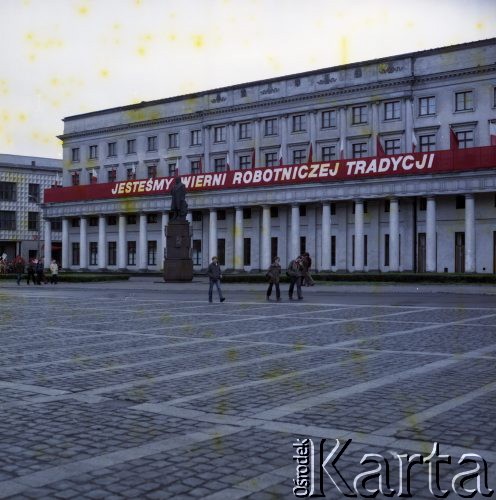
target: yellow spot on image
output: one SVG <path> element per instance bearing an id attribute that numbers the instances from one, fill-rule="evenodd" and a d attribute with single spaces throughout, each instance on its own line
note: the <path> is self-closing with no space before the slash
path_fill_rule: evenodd
<path id="1" fill-rule="evenodd" d="M 193 46 L 197 48 L 201 48 L 205 45 L 204 36 L 199 34 L 197 35 L 193 35 L 192 38 Z"/>

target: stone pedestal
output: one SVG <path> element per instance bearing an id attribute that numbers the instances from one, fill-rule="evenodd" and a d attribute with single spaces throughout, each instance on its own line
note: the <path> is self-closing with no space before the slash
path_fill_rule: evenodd
<path id="1" fill-rule="evenodd" d="M 190 225 L 187 220 L 173 220 L 163 229 L 166 230 L 166 253 L 164 265 L 164 281 L 169 282 L 181 282 L 192 281 L 193 277 L 193 264 L 191 256 L 191 246 Z"/>

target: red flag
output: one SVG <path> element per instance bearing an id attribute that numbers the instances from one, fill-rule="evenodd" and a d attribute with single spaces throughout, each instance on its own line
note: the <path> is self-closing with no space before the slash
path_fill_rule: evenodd
<path id="1" fill-rule="evenodd" d="M 490 122 L 489 127 L 490 125 L 490 142 L 491 146 L 496 146 L 496 122 Z"/>
<path id="2" fill-rule="evenodd" d="M 313 154 L 312 143 L 310 143 L 309 151 L 308 154 L 308 158 L 307 163 L 312 163 L 313 159 Z"/>
<path id="3" fill-rule="evenodd" d="M 377 136 L 376 139 L 376 155 L 379 157 L 385 156 L 385 153 L 382 145 L 380 141 L 379 136 Z"/>
<path id="4" fill-rule="evenodd" d="M 251 168 L 255 168 L 256 156 L 255 148 L 254 150 L 253 148 L 252 155 Z"/>
<path id="5" fill-rule="evenodd" d="M 282 144 L 279 151 L 279 165 L 283 165 L 283 157 Z"/>
<path id="6" fill-rule="evenodd" d="M 450 150 L 454 150 L 459 148 L 459 141 L 457 136 L 453 129 L 450 126 Z"/>
<path id="7" fill-rule="evenodd" d="M 230 171 L 230 161 L 229 154 L 227 154 L 226 159 L 226 170 L 229 171 Z"/>
<path id="8" fill-rule="evenodd" d="M 340 144 L 340 148 L 339 159 L 341 160 L 345 159 L 345 151 L 344 140 L 341 140 Z"/>
<path id="9" fill-rule="evenodd" d="M 417 147 L 417 141 L 415 133 L 412 130 L 412 152 L 415 152 Z"/>

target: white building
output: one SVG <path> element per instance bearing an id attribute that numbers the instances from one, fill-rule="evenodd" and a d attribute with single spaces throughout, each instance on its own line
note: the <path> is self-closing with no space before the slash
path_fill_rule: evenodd
<path id="1" fill-rule="evenodd" d="M 62 160 L 28 156 L 0 154 L 0 255 L 6 252 L 9 262 L 17 255 L 21 255 L 26 259 L 37 257 L 42 257 L 45 244 L 44 232 L 45 228 L 41 206 L 43 202 L 43 194 L 45 190 L 60 182 L 62 174 Z M 54 233 L 50 235 L 53 247 L 51 251 L 55 258 L 61 258 L 61 220 L 52 219 L 51 229 Z"/>
<path id="2" fill-rule="evenodd" d="M 311 254 L 316 270 L 440 271 L 494 273 L 496 264 L 496 145 L 496 132 L 491 136 L 496 120 L 496 38 L 270 79 L 65 118 L 63 141 L 63 188 L 46 192 L 46 217 L 62 219 L 63 267 L 76 269 L 161 270 L 164 251 L 164 227 L 168 220 L 170 182 L 178 169 L 188 188 L 189 217 L 193 227 L 193 259 L 196 271 L 205 268 L 215 253 L 225 268 L 240 270 L 265 269 L 276 254 L 286 263 L 304 249 Z"/>

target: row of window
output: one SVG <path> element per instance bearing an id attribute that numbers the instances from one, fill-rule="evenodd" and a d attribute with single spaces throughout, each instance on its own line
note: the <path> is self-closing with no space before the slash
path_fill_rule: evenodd
<path id="1" fill-rule="evenodd" d="M 17 183 L 13 182 L 5 182 L 1 181 L 0 184 L 0 201 L 17 201 Z M 40 184 L 30 183 L 28 186 L 28 201 L 31 203 L 40 203 Z"/>
<path id="2" fill-rule="evenodd" d="M 454 112 L 471 111 L 475 110 L 474 99 L 474 93 L 473 90 L 454 92 Z M 401 100 L 394 100 L 383 103 L 382 117 L 384 121 L 401 120 Z M 432 116 L 437 114 L 436 96 L 418 97 L 418 116 Z M 361 125 L 369 123 L 369 104 L 351 106 L 351 125 Z M 337 128 L 337 109 L 320 111 L 320 129 Z M 293 133 L 307 131 L 307 115 L 303 113 L 291 116 L 290 126 Z M 268 118 L 264 120 L 263 130 L 265 136 L 273 136 L 278 135 L 278 118 Z M 237 138 L 240 140 L 252 138 L 252 122 L 242 122 L 237 124 Z M 227 125 L 213 126 L 213 143 L 219 143 L 227 142 Z M 202 144 L 201 129 L 190 130 L 189 146 L 197 146 Z M 179 132 L 168 133 L 168 149 L 175 149 L 180 147 Z M 147 136 L 147 152 L 154 152 L 158 151 L 158 135 Z M 137 153 L 137 144 L 136 139 L 127 139 L 125 153 L 129 155 Z M 117 157 L 117 142 L 107 142 L 106 157 Z M 99 147 L 96 143 L 88 147 L 88 158 L 94 160 L 99 158 Z M 72 149 L 72 162 L 79 162 L 81 159 L 79 147 Z M 495 105 L 496 107 L 496 88 L 495 90 Z"/>
<path id="3" fill-rule="evenodd" d="M 147 265 L 157 265 L 157 240 L 147 241 Z M 117 242 L 113 241 L 107 243 L 107 263 L 109 266 L 113 266 L 117 265 Z M 127 241 L 127 266 L 136 266 L 136 257 L 137 253 L 136 248 L 136 241 Z M 89 242 L 89 265 L 98 265 L 98 242 Z M 80 265 L 80 242 L 72 242 L 72 265 L 76 266 Z"/>

